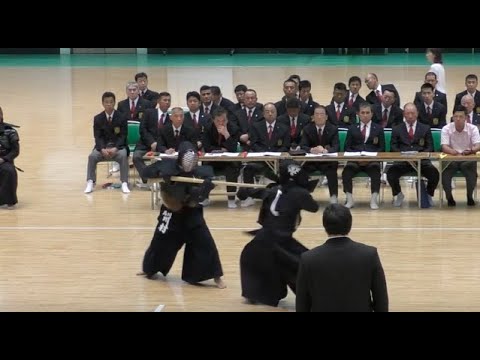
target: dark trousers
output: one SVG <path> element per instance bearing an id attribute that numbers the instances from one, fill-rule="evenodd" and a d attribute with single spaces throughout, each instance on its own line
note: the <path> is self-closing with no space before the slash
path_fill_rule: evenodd
<path id="1" fill-rule="evenodd" d="M 375 162 L 369 161 L 367 162 L 347 162 L 342 174 L 343 187 L 345 193 L 352 193 L 353 189 L 352 180 L 355 175 L 360 172 L 364 172 L 370 177 L 371 181 L 371 193 L 379 193 L 380 189 L 381 179 L 381 162 Z"/>
<path id="2" fill-rule="evenodd" d="M 240 261 L 240 276 L 242 292 L 242 296 L 253 301 L 260 302 L 267 305 L 273 306 L 277 306 L 279 301 L 287 296 L 288 292 L 287 286 L 291 288 L 294 293 L 296 293 L 296 282 L 301 255 L 308 250 L 307 248 L 292 237 L 282 237 L 277 234 L 266 229 L 261 229 L 255 236 L 253 240 L 248 243 L 241 252 Z"/>
<path id="3" fill-rule="evenodd" d="M 225 175 L 226 181 L 229 182 L 238 182 L 238 178 L 240 170 L 238 163 L 232 162 L 234 163 L 218 162 L 205 162 L 204 165 L 208 165 L 212 167 L 216 176 L 221 175 Z M 236 193 L 237 189 L 235 186 L 227 186 L 227 192 Z M 235 195 L 228 195 L 228 200 L 235 200 Z"/>
<path id="4" fill-rule="evenodd" d="M 400 181 L 400 177 L 406 174 L 416 170 L 407 162 L 396 162 L 387 170 L 387 179 L 392 189 L 393 196 L 398 195 L 401 191 Z M 427 192 L 432 198 L 439 181 L 439 172 L 432 164 L 429 160 L 422 160 L 421 165 L 421 175 L 428 179 Z"/>
<path id="5" fill-rule="evenodd" d="M 335 161 L 331 162 L 312 162 L 304 164 L 304 169 L 310 174 L 316 171 L 320 171 L 320 172 L 324 173 L 327 178 L 330 196 L 338 196 L 338 176 L 337 172 L 338 168 L 338 162 Z"/>
<path id="6" fill-rule="evenodd" d="M 466 184 L 467 198 L 473 198 L 473 192 L 475 188 L 477 180 L 477 163 L 473 161 L 462 161 L 460 162 L 450 162 L 446 168 L 444 167 L 442 174 L 442 183 L 447 199 L 452 198 L 452 194 L 451 181 L 454 174 L 459 171 L 464 175 L 466 180 Z"/>
<path id="7" fill-rule="evenodd" d="M 187 282 L 191 283 L 195 283 L 223 276 L 223 273 L 218 252 L 213 238 L 203 218 L 203 207 L 184 210 L 178 213 L 172 212 L 169 209 L 162 205 L 160 212 L 159 220 L 151 243 L 145 254 L 143 261 L 143 272 L 148 276 L 152 276 L 160 271 L 165 277 L 168 274 L 175 260 L 178 251 L 185 245 L 182 274 L 182 279 Z"/>
<path id="8" fill-rule="evenodd" d="M 277 181 L 277 178 L 274 173 L 268 165 L 263 162 L 257 163 L 259 162 L 249 162 L 245 167 L 243 173 L 243 183 L 254 183 L 254 179 L 255 175 L 263 175 L 268 178 L 274 181 Z"/>
<path id="9" fill-rule="evenodd" d="M 138 174 L 142 174 L 144 170 L 146 167 L 145 161 L 143 158 L 148 151 L 149 150 L 135 150 L 133 156 L 133 163 L 135 167 L 137 170 Z M 143 183 L 147 183 L 147 179 L 142 178 Z"/>
<path id="10" fill-rule="evenodd" d="M 18 179 L 17 172 L 14 166 L 11 162 L 3 162 L 0 166 L 0 205 L 14 205 L 18 203 L 17 194 L 17 189 Z"/>

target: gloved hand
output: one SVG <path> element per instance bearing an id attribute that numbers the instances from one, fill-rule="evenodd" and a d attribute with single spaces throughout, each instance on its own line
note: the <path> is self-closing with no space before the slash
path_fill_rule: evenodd
<path id="1" fill-rule="evenodd" d="M 216 185 L 212 183 L 212 179 L 208 178 L 206 179 L 205 179 L 202 185 L 202 194 L 208 194 L 214 189 Z M 208 197 L 208 196 L 209 195 L 205 196 Z"/>
<path id="2" fill-rule="evenodd" d="M 249 189 L 247 188 L 241 188 L 237 191 L 237 195 L 238 199 L 242 201 L 247 199 L 250 195 L 249 193 Z"/>
<path id="3" fill-rule="evenodd" d="M 209 197 L 209 195 L 212 189 L 216 186 L 213 184 L 211 179 L 205 179 L 203 183 L 199 186 L 191 186 L 189 191 L 190 197 L 190 201 L 193 203 L 198 203 L 202 202 Z"/>

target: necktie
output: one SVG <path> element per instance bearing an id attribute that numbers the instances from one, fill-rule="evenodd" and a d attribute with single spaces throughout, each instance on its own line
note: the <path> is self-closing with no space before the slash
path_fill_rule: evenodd
<path id="1" fill-rule="evenodd" d="M 248 114 L 248 124 L 250 125 L 252 121 L 252 109 L 249 109 Z"/>
<path id="2" fill-rule="evenodd" d="M 209 107 L 207 107 L 209 106 L 205 107 L 205 114 L 209 114 Z"/>
<path id="3" fill-rule="evenodd" d="M 352 94 L 348 104 L 350 106 L 348 107 L 352 107 L 354 102 L 354 95 Z"/>
<path id="4" fill-rule="evenodd" d="M 296 129 L 295 118 L 292 118 L 291 121 L 291 132 L 290 132 L 292 139 L 295 137 L 296 133 Z"/>
<path id="5" fill-rule="evenodd" d="M 339 105 L 338 103 L 337 108 L 336 114 L 337 120 L 340 120 L 341 111 L 340 106 L 340 104 Z"/>
<path id="6" fill-rule="evenodd" d="M 427 106 L 427 116 L 430 118 L 432 114 L 430 106 Z"/>
<path id="7" fill-rule="evenodd" d="M 272 125 L 269 125 L 268 136 L 269 141 L 270 141 L 272 137 L 273 129 Z"/>
<path id="8" fill-rule="evenodd" d="M 133 119 L 135 116 L 135 112 L 136 108 L 135 105 L 135 101 L 132 100 L 131 105 L 130 111 L 131 115 L 131 119 Z"/>
<path id="9" fill-rule="evenodd" d="M 366 129 L 367 125 L 365 124 L 363 124 L 363 127 L 361 131 L 363 141 L 365 144 L 366 136 Z"/>
<path id="10" fill-rule="evenodd" d="M 146 92 L 142 91 L 140 92 L 141 96 L 142 97 L 143 97 L 145 93 Z"/>
<path id="11" fill-rule="evenodd" d="M 110 125 L 112 122 L 112 118 L 110 115 L 108 118 L 108 124 Z"/>
<path id="12" fill-rule="evenodd" d="M 175 129 L 175 141 L 178 146 L 179 138 L 179 130 L 177 129 Z"/>
<path id="13" fill-rule="evenodd" d="M 413 127 L 411 124 L 409 130 L 408 136 L 409 134 L 409 139 L 412 140 L 414 139 L 414 134 Z"/>
<path id="14" fill-rule="evenodd" d="M 473 111 L 472 113 L 468 115 L 467 122 L 471 124 L 473 122 L 471 120 L 473 115 Z"/>
<path id="15" fill-rule="evenodd" d="M 162 114 L 158 124 L 158 128 L 159 128 L 163 127 L 164 123 L 164 119 L 165 115 L 163 112 Z"/>
<path id="16" fill-rule="evenodd" d="M 383 99 L 382 95 L 379 90 L 377 90 L 375 91 L 376 95 L 376 96 L 380 103 L 384 100 Z"/>
<path id="17" fill-rule="evenodd" d="M 384 128 L 385 128 L 388 122 L 388 109 L 385 109 L 383 113 L 382 120 L 382 124 L 380 125 Z"/>
<path id="18" fill-rule="evenodd" d="M 193 114 L 193 119 L 194 127 L 197 128 L 198 128 L 197 117 L 196 119 L 196 114 Z"/>
<path id="19" fill-rule="evenodd" d="M 319 128 L 318 131 L 318 140 L 320 146 L 322 142 L 322 128 Z"/>

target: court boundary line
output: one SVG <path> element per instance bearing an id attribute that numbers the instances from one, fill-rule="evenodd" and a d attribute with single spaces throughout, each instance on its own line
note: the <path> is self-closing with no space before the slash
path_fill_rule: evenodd
<path id="1" fill-rule="evenodd" d="M 107 231 L 114 230 L 123 231 L 127 230 L 136 231 L 150 231 L 154 230 L 154 226 L 145 227 L 133 226 L 129 227 L 123 226 L 113 227 L 89 226 L 17 226 L 8 226 L 4 227 L 0 227 L 0 231 Z M 354 227 L 351 231 L 427 231 L 480 231 L 480 227 L 440 227 L 436 225 L 432 225 L 431 227 L 427 226 L 423 227 Z M 210 230 L 219 231 L 249 231 L 258 227 L 253 226 L 251 227 L 209 227 Z M 324 227 L 301 227 L 296 231 L 324 231 Z"/>

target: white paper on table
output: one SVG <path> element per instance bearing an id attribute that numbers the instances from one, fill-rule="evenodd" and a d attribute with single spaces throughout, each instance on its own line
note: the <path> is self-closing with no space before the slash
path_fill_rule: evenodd
<path id="1" fill-rule="evenodd" d="M 178 152 L 176 152 L 172 154 L 160 153 L 157 158 L 158 159 L 165 158 L 169 158 L 178 157 Z"/>
<path id="2" fill-rule="evenodd" d="M 344 156 L 347 157 L 363 156 L 367 156 L 374 157 L 378 155 L 378 152 L 371 152 L 364 151 L 360 152 L 344 152 Z"/>
<path id="3" fill-rule="evenodd" d="M 305 157 L 321 157 L 325 156 L 330 157 L 328 156 L 333 157 L 337 157 L 338 155 L 338 153 L 327 153 L 315 154 L 309 153 L 305 155 L 307 156 Z"/>
<path id="4" fill-rule="evenodd" d="M 238 157 L 239 155 L 239 153 L 228 152 L 225 152 L 221 153 L 206 153 L 205 152 L 204 157 Z"/>
<path id="5" fill-rule="evenodd" d="M 361 154 L 361 156 L 367 156 L 376 157 L 378 154 L 378 152 L 372 152 L 362 151 Z"/>

